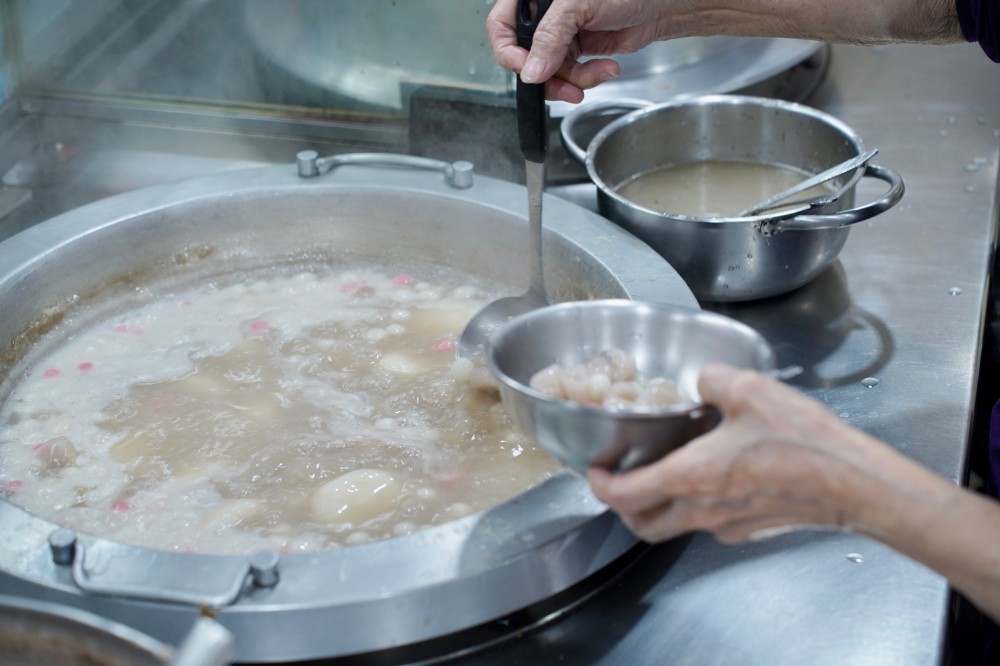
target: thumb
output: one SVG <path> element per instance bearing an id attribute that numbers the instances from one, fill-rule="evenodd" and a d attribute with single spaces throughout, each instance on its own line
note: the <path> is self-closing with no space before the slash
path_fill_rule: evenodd
<path id="1" fill-rule="evenodd" d="M 707 403 L 721 408 L 725 407 L 730 386 L 740 370 L 735 367 L 721 363 L 712 363 L 705 366 L 701 371 L 698 382 L 698 390 L 702 399 Z"/>

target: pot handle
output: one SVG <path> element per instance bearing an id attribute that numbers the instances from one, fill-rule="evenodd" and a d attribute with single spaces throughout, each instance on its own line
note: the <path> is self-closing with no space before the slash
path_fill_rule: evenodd
<path id="1" fill-rule="evenodd" d="M 339 154 L 321 158 L 315 150 L 303 150 L 296 154 L 296 164 L 299 176 L 303 178 L 314 178 L 341 165 L 359 165 L 404 168 L 438 171 L 442 173 L 449 185 L 458 189 L 465 189 L 473 186 L 473 163 L 463 160 L 451 162 L 415 156 L 386 153 L 355 153 Z"/>
<path id="2" fill-rule="evenodd" d="M 800 215 L 787 219 L 772 219 L 760 224 L 758 230 L 766 236 L 785 231 L 812 230 L 842 228 L 873 217 L 882 213 L 896 205 L 901 199 L 905 190 L 902 178 L 896 171 L 884 166 L 868 164 L 862 177 L 873 177 L 890 184 L 889 190 L 880 198 L 865 205 L 840 212 L 822 215 Z"/>
<path id="3" fill-rule="evenodd" d="M 576 126 L 581 120 L 614 110 L 631 111 L 651 106 L 652 102 L 634 99 L 622 99 L 620 100 L 610 100 L 584 104 L 573 110 L 563 118 L 560 124 L 560 134 L 563 145 L 572 158 L 581 164 L 586 163 L 587 147 L 581 147 L 573 137 Z"/>

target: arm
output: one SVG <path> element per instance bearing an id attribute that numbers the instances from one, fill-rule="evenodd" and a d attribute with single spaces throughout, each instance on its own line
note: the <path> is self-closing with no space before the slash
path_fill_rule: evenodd
<path id="1" fill-rule="evenodd" d="M 844 529 L 874 538 L 945 576 L 949 582 L 994 618 L 1000 618 L 1000 505 L 946 481 L 882 442 L 842 422 L 815 400 L 757 373 L 714 365 L 703 372 L 699 386 L 705 400 L 719 406 L 725 417 L 716 429 L 651 465 L 619 475 L 593 468 L 589 475 L 594 494 L 621 515 L 626 525 L 646 541 L 660 541 L 690 530 L 708 530 L 727 543 L 760 538 L 807 526 Z"/>
<path id="2" fill-rule="evenodd" d="M 519 73 L 527 83 L 547 81 L 547 92 L 551 98 L 580 102 L 584 91 L 619 73 L 617 63 L 604 57 L 581 63 L 576 60 L 583 55 L 609 55 L 634 52 L 653 41 L 692 36 L 720 35 L 781 37 L 864 44 L 900 42 L 946 43 L 962 41 L 954 0 L 826 0 L 822 1 L 778 0 L 555 0 L 536 30 L 530 56 L 516 45 L 515 28 L 516 0 L 497 0 L 485 24 L 494 54 L 500 65 Z"/>

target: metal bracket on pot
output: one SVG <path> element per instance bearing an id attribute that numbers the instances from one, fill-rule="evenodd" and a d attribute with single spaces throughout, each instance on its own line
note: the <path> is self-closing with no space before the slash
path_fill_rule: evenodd
<path id="1" fill-rule="evenodd" d="M 447 183 L 457 189 L 466 189 L 473 185 L 474 168 L 472 163 L 464 160 L 449 162 L 421 157 L 388 153 L 356 153 L 337 155 L 320 158 L 315 150 L 304 150 L 295 155 L 299 176 L 303 178 L 311 178 L 342 165 L 362 165 L 384 167 L 396 167 L 422 169 L 442 172 Z"/>
<path id="2" fill-rule="evenodd" d="M 90 541 L 85 547 L 72 530 L 61 528 L 50 534 L 49 543 L 53 560 L 58 565 L 72 567 L 73 582 L 83 591 L 92 594 L 191 605 L 203 608 L 220 608 L 233 604 L 251 583 L 254 587 L 269 588 L 278 584 L 278 555 L 270 551 L 260 551 L 248 557 L 235 557 L 184 555 L 139 548 L 103 540 Z"/>

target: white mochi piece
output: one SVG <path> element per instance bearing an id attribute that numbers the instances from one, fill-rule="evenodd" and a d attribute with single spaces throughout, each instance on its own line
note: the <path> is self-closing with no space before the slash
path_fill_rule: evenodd
<path id="1" fill-rule="evenodd" d="M 311 499 L 311 509 L 314 517 L 320 521 L 348 523 L 358 525 L 384 514 L 393 511 L 401 490 L 401 484 L 397 478 L 388 472 L 372 469 L 357 469 L 346 473 L 325 483 L 314 492 Z"/>

